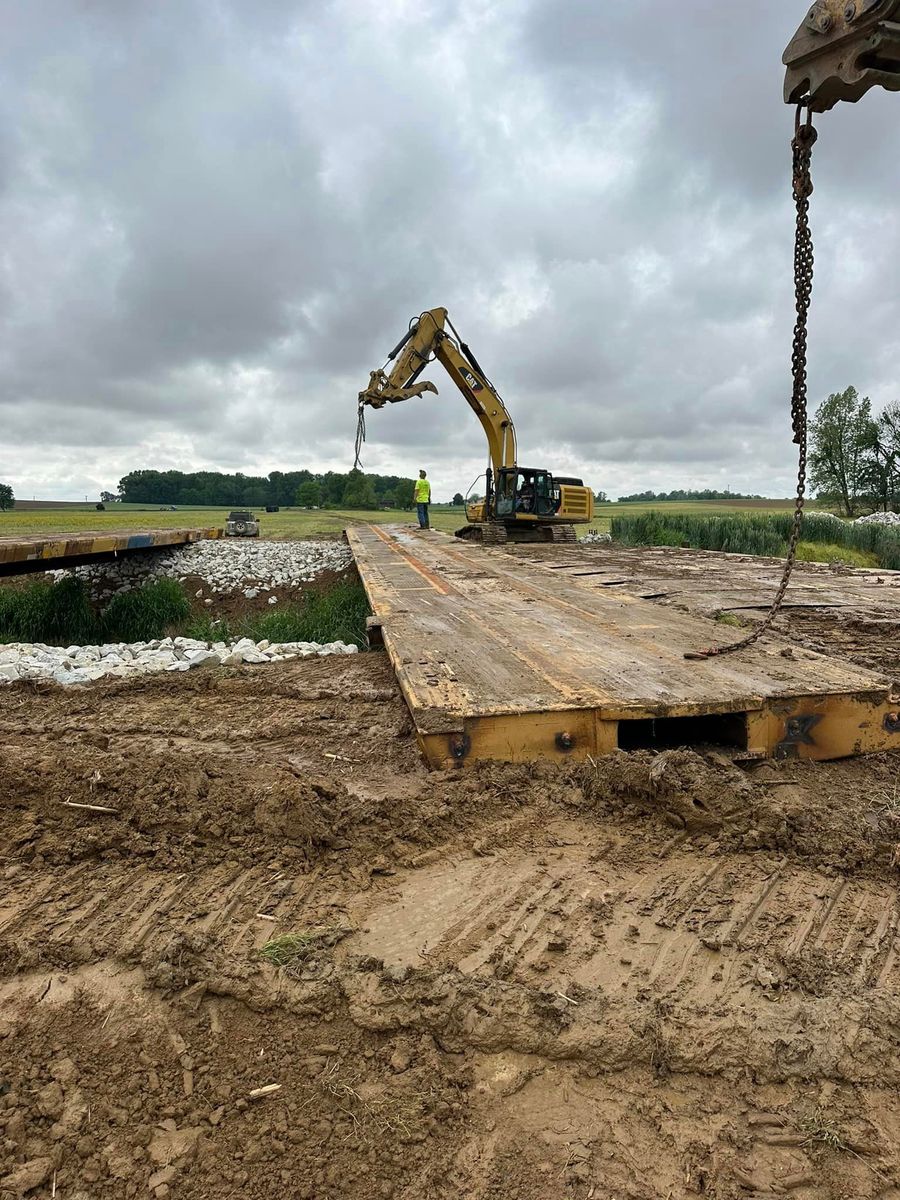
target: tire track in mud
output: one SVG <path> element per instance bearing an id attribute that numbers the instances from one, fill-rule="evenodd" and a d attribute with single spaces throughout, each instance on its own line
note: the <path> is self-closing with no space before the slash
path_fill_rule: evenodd
<path id="1" fill-rule="evenodd" d="M 76 948 L 76 954 L 94 959 L 109 957 L 128 961 L 142 955 L 159 956 L 176 937 L 201 937 L 232 955 L 263 945 L 275 929 L 302 927 L 306 896 L 286 897 L 278 894 L 285 875 L 265 867 L 247 868 L 228 863 L 193 872 L 162 872 L 131 864 L 100 866 L 86 863 L 56 870 L 52 879 L 15 878 L 0 901 L 0 952 L 11 965 L 34 967 L 43 957 L 53 963 Z"/>
<path id="2" fill-rule="evenodd" d="M 203 1127 L 210 1157 L 179 1165 L 178 1196 L 290 1194 L 281 1172 L 316 1160 L 328 1135 L 330 1178 L 303 1175 L 315 1200 L 372 1196 L 369 1146 L 349 1151 L 335 1095 L 315 1083 L 325 1060 L 367 1096 L 424 1095 L 449 1070 L 435 1127 L 442 1135 L 471 1071 L 474 1086 L 451 1137 L 410 1146 L 402 1137 L 384 1148 L 375 1174 L 380 1182 L 398 1167 L 397 1200 L 444 1200 L 450 1193 L 480 1200 L 584 1200 L 606 1196 L 787 1194 L 884 1198 L 900 1141 L 900 963 L 896 890 L 884 830 L 866 824 L 873 797 L 893 788 L 894 767 L 873 761 L 806 771 L 793 764 L 759 770 L 780 784 L 769 791 L 716 757 L 678 761 L 648 790 L 648 764 L 632 756 L 596 776 L 533 768 L 429 776 L 418 764 L 399 703 L 381 694 L 382 664 L 337 663 L 329 685 L 321 665 L 285 673 L 277 694 L 299 704 L 271 721 L 263 684 L 253 680 L 105 690 L 92 727 L 91 696 L 25 696 L 0 736 L 6 844 L 0 855 L 0 1038 L 36 1137 L 50 1123 L 40 1113 L 46 1040 L 72 1046 L 95 1105 L 111 1104 L 108 1145 L 132 1144 L 117 1112 L 127 1101 L 140 1123 L 149 1098 L 156 1120 Z M 277 971 L 256 952 L 273 935 L 336 928 L 341 936 L 296 970 Z M 272 1104 L 236 1111 L 235 1096 L 269 1079 L 277 1061 L 288 1131 L 309 1120 L 294 1150 L 273 1150 Z M 796 1123 L 821 1110 L 859 1149 L 852 1155 L 805 1143 Z M 184 1093 L 181 1039 L 218 1087 L 242 1080 L 232 1099 Z M 107 1179 L 103 1144 L 84 1178 L 84 1194 L 125 1200 L 124 1182 Z M 120 806 L 119 817 L 77 817 L 59 805 L 69 795 Z M 158 1168 L 143 1145 L 133 1169 L 141 1191 Z M 696 820 L 699 795 L 705 828 L 671 827 L 670 814 Z M 272 1161 L 245 1166 L 241 1156 L 251 1140 Z M 318 1127 L 321 1108 L 335 1111 L 331 1136 Z M 68 1195 L 82 1168 L 70 1157 Z M 163 1078 L 161 1093 L 147 1088 L 150 1071 Z M 342 685 L 351 696 L 333 721 Z M 135 1065 L 134 1035 L 149 1063 Z M 783 1193 L 782 1180 L 812 1179 Z"/>
<path id="3" fill-rule="evenodd" d="M 488 1010 L 479 1032 L 465 1025 L 465 1037 L 483 1049 L 509 1048 L 553 1057 L 582 1057 L 610 1068 L 646 1062 L 664 1045 L 667 1068 L 718 1073 L 737 1068 L 754 1070 L 760 1078 L 822 1073 L 857 1082 L 900 1077 L 897 1029 L 900 1020 L 897 893 L 890 885 L 835 879 L 795 863 L 732 855 L 710 865 L 684 850 L 669 857 L 660 878 L 658 863 L 599 859 L 586 847 L 547 854 L 504 854 L 503 860 L 460 858 L 399 877 L 390 891 L 346 901 L 357 932 L 343 942 L 336 955 L 349 969 L 358 959 L 382 964 L 388 981 L 409 981 L 393 1001 L 383 983 L 344 981 L 358 1005 L 378 1009 L 382 1023 L 393 1008 L 396 1024 L 423 1022 L 426 1028 L 452 1023 L 479 994 Z M 556 1011 L 559 1027 L 547 1029 L 539 1009 L 548 1002 Z M 870 1027 L 870 1042 L 860 1045 L 852 1030 Z"/>
<path id="4" fill-rule="evenodd" d="M 582 983 L 634 988 L 649 980 L 673 991 L 704 978 L 711 964 L 725 964 L 732 977 L 764 958 L 774 966 L 816 955 L 827 958 L 839 987 L 852 980 L 861 988 L 896 988 L 900 983 L 897 949 L 898 897 L 888 885 L 833 879 L 795 864 L 761 864 L 748 856 L 698 867 L 697 856 L 684 852 L 668 862 L 662 880 L 651 870 L 619 869 L 612 863 L 597 863 L 588 852 L 569 851 L 551 861 L 534 854 L 445 862 L 408 874 L 374 908 L 360 902 L 354 922 L 366 931 L 345 942 L 344 953 L 372 954 L 396 966 L 446 965 L 477 973 L 499 955 L 526 973 L 538 963 L 553 975 L 568 975 Z"/>
<path id="5" fill-rule="evenodd" d="M 564 992 L 569 984 L 629 1001 L 651 989 L 654 999 L 705 1006 L 725 1004 L 736 990 L 771 996 L 829 997 L 851 988 L 859 994 L 900 989 L 897 894 L 886 884 L 830 878 L 798 865 L 744 856 L 700 864 L 691 852 L 678 851 L 665 862 L 623 867 L 589 849 L 570 848 L 542 852 L 505 851 L 502 857 L 453 857 L 406 871 L 361 892 L 329 882 L 328 910 L 346 912 L 355 933 L 343 942 L 338 960 L 367 955 L 395 967 L 449 969 Z M 163 872 L 133 863 L 80 863 L 36 876 L 26 870 L 11 879 L 0 902 L 0 940 L 8 962 L 30 962 L 43 953 L 51 962 L 69 947 L 92 957 L 159 956 L 175 937 L 200 936 L 226 955 L 246 954 L 276 934 L 311 927 L 322 918 L 315 900 L 316 874 L 227 862 L 191 872 Z M 581 831 L 588 847 L 591 830 Z"/>

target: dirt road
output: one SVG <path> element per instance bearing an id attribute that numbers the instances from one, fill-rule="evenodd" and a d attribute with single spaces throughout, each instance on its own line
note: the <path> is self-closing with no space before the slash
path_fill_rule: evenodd
<path id="1" fill-rule="evenodd" d="M 718 754 L 638 755 L 571 770 L 481 767 L 457 776 L 426 773 L 385 657 L 375 655 L 110 684 L 70 693 L 17 686 L 3 693 L 0 739 L 0 1196 L 95 1200 L 99 1197 L 207 1198 L 605 1200 L 705 1197 L 900 1198 L 899 762 L 888 757 L 813 767 L 792 763 L 740 769 Z"/>

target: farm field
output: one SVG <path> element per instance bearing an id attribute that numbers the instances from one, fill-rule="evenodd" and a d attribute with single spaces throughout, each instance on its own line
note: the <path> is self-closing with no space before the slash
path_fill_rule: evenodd
<path id="1" fill-rule="evenodd" d="M 112 529 L 116 528 L 141 529 L 223 525 L 231 509 L 209 507 L 179 508 L 175 511 L 152 509 L 145 506 L 116 505 L 98 512 L 93 505 L 80 508 L 45 508 L 37 510 L 16 510 L 0 513 L 0 536 L 20 534 Z M 278 513 L 269 514 L 259 509 L 252 509 L 260 519 L 263 537 L 285 539 L 327 535 L 340 536 L 349 522 L 362 521 L 372 523 L 416 523 L 415 512 L 384 511 L 283 509 Z M 446 531 L 452 531 L 465 521 L 463 510 L 435 505 L 432 509 L 432 525 Z"/>
<path id="2" fill-rule="evenodd" d="M 224 523 L 230 509 L 213 507 L 179 508 L 174 513 L 142 505 L 114 505 L 99 513 L 91 503 L 81 506 L 26 508 L 0 513 L 0 536 L 17 534 L 79 531 L 87 529 L 122 528 L 170 528 Z M 415 513 L 379 510 L 368 511 L 327 509 L 313 510 L 290 508 L 274 514 L 255 509 L 262 522 L 263 537 L 300 538 L 341 533 L 348 523 L 359 521 L 374 523 L 415 523 Z M 608 533 L 613 516 L 637 515 L 647 512 L 712 514 L 734 512 L 783 513 L 792 509 L 792 500 L 755 501 L 625 504 L 598 504 L 593 529 Z M 431 511 L 432 526 L 450 533 L 466 521 L 464 509 L 434 504 Z"/>

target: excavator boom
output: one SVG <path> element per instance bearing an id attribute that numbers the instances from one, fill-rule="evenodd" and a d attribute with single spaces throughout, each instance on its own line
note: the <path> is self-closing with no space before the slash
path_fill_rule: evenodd
<path id="1" fill-rule="evenodd" d="M 371 372 L 368 388 L 359 394 L 359 407 L 383 408 L 386 403 L 397 403 L 431 392 L 437 394 L 438 388 L 429 381 L 418 382 L 419 375 L 432 360 L 440 362 L 479 420 L 487 437 L 492 468 L 496 472 L 515 466 L 517 451 L 515 429 L 511 417 L 499 395 L 482 370 L 468 346 L 446 331 L 452 328 L 446 308 L 437 308 L 422 313 L 411 325 L 408 333 L 389 355 L 388 362 L 394 364 L 389 373 L 384 369 Z"/>
<path id="2" fill-rule="evenodd" d="M 841 101 L 856 102 L 873 87 L 880 86 L 893 91 L 900 91 L 900 0 L 816 0 L 809 9 L 803 23 L 785 51 L 783 59 L 786 66 L 785 101 L 790 104 L 805 102 L 815 112 L 825 112 Z"/>

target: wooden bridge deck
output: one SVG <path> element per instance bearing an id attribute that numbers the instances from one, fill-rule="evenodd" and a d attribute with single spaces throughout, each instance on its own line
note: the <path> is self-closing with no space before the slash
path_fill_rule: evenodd
<path id="1" fill-rule="evenodd" d="M 433 531 L 422 533 L 395 526 L 361 526 L 348 530 L 348 539 L 426 758 L 437 767 L 484 758 L 508 761 L 578 758 L 643 747 L 720 743 L 757 757 L 790 755 L 821 760 L 900 746 L 900 702 L 885 679 L 842 661 L 769 641 L 727 658 L 687 662 L 684 652 L 734 641 L 737 631 L 617 589 L 590 590 L 550 566 L 459 541 Z"/>
<path id="2" fill-rule="evenodd" d="M 134 551 L 180 546 L 206 539 L 220 538 L 223 532 L 219 527 L 196 529 L 173 529 L 126 531 L 83 531 L 79 533 L 27 535 L 0 537 L 0 576 L 4 576 L 69 567 L 116 557 Z"/>

